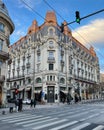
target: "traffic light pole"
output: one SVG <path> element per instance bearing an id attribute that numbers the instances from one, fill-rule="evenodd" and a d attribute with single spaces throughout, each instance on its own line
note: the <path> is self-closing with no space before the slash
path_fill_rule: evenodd
<path id="1" fill-rule="evenodd" d="M 104 11 L 104 9 L 103 9 L 101 10 L 100 10 L 96 12 L 90 14 L 79 19 L 81 20 L 89 17 L 102 12 Z M 64 25 L 65 26 L 67 26 L 68 25 L 76 22 L 76 20 L 73 21 Z"/>

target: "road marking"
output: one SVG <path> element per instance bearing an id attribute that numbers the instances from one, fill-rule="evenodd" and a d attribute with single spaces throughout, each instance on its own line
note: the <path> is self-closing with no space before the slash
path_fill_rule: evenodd
<path id="1" fill-rule="evenodd" d="M 66 127 L 77 123 L 79 121 L 72 121 L 72 122 L 62 125 L 59 126 L 51 129 L 49 130 L 59 130 Z"/>
<path id="2" fill-rule="evenodd" d="M 91 124 L 89 123 L 85 123 L 83 124 L 82 124 L 76 127 L 71 129 L 72 130 L 79 130 Z"/>
<path id="3" fill-rule="evenodd" d="M 92 115 L 86 118 L 83 118 L 79 121 L 84 121 L 91 118 L 99 115 L 100 114 L 95 114 L 93 115 Z"/>
<path id="4" fill-rule="evenodd" d="M 14 123 L 20 121 L 18 122 L 31 119 L 35 118 L 35 116 L 33 117 L 26 117 L 25 119 L 25 117 L 21 119 L 18 119 L 14 120 L 14 119 L 11 121 L 7 121 L 10 123 Z"/>
<path id="5" fill-rule="evenodd" d="M 67 121 L 67 119 L 61 119 L 63 120 L 56 121 L 49 123 L 48 123 L 44 125 L 38 126 L 31 129 L 38 130 L 40 129 L 43 128 L 56 124 Z"/>
<path id="6" fill-rule="evenodd" d="M 33 120 L 30 120 L 17 123 L 16 124 L 16 125 L 20 125 L 29 123 L 42 120 L 45 119 L 51 118 L 49 117 L 44 117 L 42 118 L 37 119 Z M 42 117 L 41 115 L 40 117 Z M 38 117 L 39 117 L 39 116 L 38 115 Z"/>
<path id="7" fill-rule="evenodd" d="M 99 126 L 91 130 L 102 130 L 104 127 L 103 125 L 99 125 Z"/>
<path id="8" fill-rule="evenodd" d="M 30 114 L 28 117 L 27 115 L 23 116 L 22 115 L 18 117 L 17 115 L 17 117 L 13 117 L 9 119 L 4 119 L 1 121 L 9 121 L 7 122 L 11 121 L 18 120 L 26 118 L 30 118 Z M 31 118 L 35 116 L 37 115 L 31 115 Z"/>
<path id="9" fill-rule="evenodd" d="M 54 120 L 58 120 L 58 118 L 55 118 L 44 120 L 46 118 L 45 116 L 44 119 L 40 119 L 34 120 L 34 123 L 30 123 L 22 126 L 24 127 L 28 127 L 34 125 L 35 125 L 46 122 Z M 41 120 L 43 121 L 40 121 Z M 36 121 L 36 122 L 35 123 L 35 121 Z M 38 121 L 40 122 L 37 122 Z"/>

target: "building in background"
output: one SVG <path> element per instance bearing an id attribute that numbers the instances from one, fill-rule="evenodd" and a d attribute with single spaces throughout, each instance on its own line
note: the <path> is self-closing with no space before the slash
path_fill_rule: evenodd
<path id="1" fill-rule="evenodd" d="M 100 73 L 100 87 L 99 85 L 100 89 L 100 97 L 104 99 L 104 74 L 102 73 Z"/>
<path id="2" fill-rule="evenodd" d="M 1 0 L 0 1 L 0 106 L 4 104 L 5 104 L 6 99 L 7 87 L 6 89 L 6 84 L 5 80 L 6 81 L 7 72 L 8 68 L 7 70 L 7 65 L 9 58 L 8 48 L 10 43 L 9 42 L 9 37 L 11 33 L 12 33 L 14 29 L 14 25 L 9 15 L 5 5 L 4 4 Z"/>
<path id="3" fill-rule="evenodd" d="M 100 77 L 99 74 L 99 63 L 98 58 L 95 52 L 93 47 L 90 47 L 90 49 L 88 49 L 73 37 L 70 29 L 66 26 L 64 27 L 64 31 L 62 34 L 61 31 L 60 26 L 58 25 L 56 17 L 54 12 L 48 11 L 44 22 L 41 26 L 38 26 L 38 24 L 36 20 L 33 21 L 31 26 L 28 29 L 27 35 L 18 40 L 17 42 L 10 46 L 10 51 L 9 51 L 12 58 L 12 63 L 8 65 L 8 72 L 7 85 L 9 90 L 10 88 L 11 92 L 11 97 L 15 99 L 15 89 L 18 89 L 18 93 L 16 97 L 24 99 L 26 98 L 30 99 L 35 97 L 37 101 L 38 100 L 40 99 L 40 94 L 42 94 L 43 98 L 46 102 L 59 102 L 65 100 L 67 92 L 68 93 L 70 93 L 74 98 L 74 94 L 76 93 L 83 99 L 92 99 L 99 95 L 98 93 L 93 91 L 93 88 L 99 84 Z M 62 24 L 66 24 L 65 20 Z"/>

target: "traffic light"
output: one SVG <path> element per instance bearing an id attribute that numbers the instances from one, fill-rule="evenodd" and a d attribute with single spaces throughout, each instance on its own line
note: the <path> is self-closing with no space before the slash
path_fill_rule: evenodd
<path id="1" fill-rule="evenodd" d="M 80 24 L 80 15 L 79 11 L 74 12 L 76 13 L 76 22 Z"/>
<path id="2" fill-rule="evenodd" d="M 18 94 L 18 89 L 15 89 L 15 94 Z"/>
<path id="3" fill-rule="evenodd" d="M 61 31 L 63 34 L 64 30 L 64 24 L 62 22 L 61 27 Z"/>

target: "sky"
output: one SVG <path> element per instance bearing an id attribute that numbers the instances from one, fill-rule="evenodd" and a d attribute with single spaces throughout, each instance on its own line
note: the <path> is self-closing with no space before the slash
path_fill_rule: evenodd
<path id="1" fill-rule="evenodd" d="M 64 20 L 68 23 L 69 23 L 75 20 L 75 12 L 78 11 L 80 12 L 80 16 L 81 18 L 88 15 L 98 11 L 104 9 L 104 0 L 2 0 L 6 6 L 8 10 L 10 16 L 15 26 L 15 29 L 13 33 L 11 34 L 10 39 L 10 43 L 12 44 L 18 41 L 20 38 L 21 37 L 26 35 L 29 27 L 31 26 L 33 20 L 37 20 L 39 26 L 44 23 L 45 18 L 47 10 L 48 11 L 52 11 L 53 9 L 56 13 L 57 21 L 60 26 Z M 87 18 L 80 21 L 80 24 L 76 23 L 71 24 L 67 26 L 72 30 L 72 35 L 79 41 L 88 48 L 91 46 L 93 46 L 99 59 L 100 67 L 100 72 L 103 73 L 104 73 L 104 11 L 102 12 Z M 25 2 L 28 6 L 25 5 L 23 1 L 25 1 Z"/>

